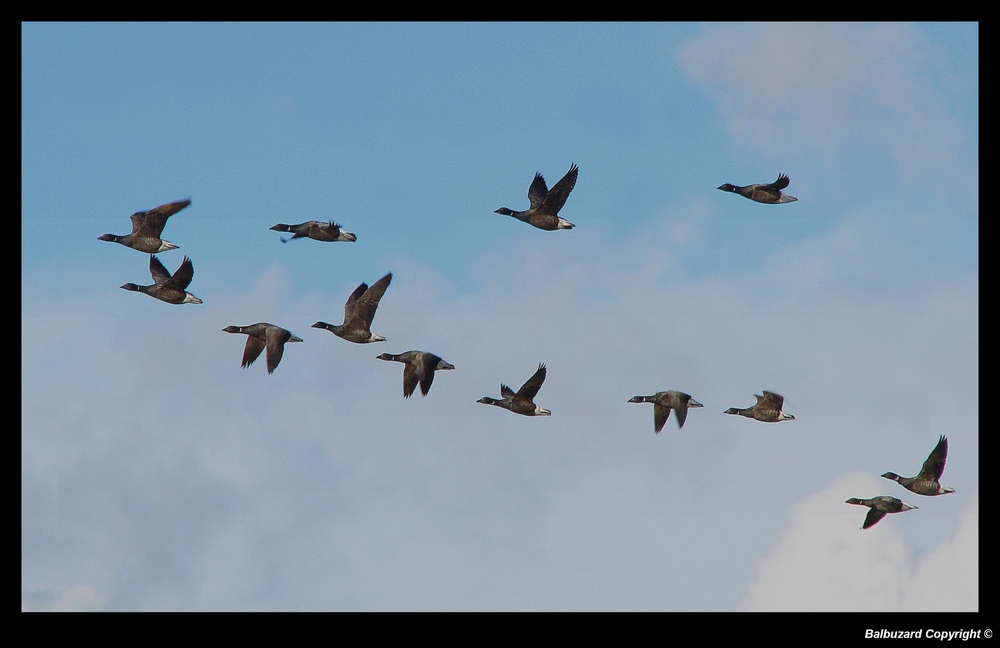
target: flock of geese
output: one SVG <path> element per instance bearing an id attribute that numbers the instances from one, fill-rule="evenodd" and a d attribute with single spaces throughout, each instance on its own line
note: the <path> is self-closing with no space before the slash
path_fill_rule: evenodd
<path id="1" fill-rule="evenodd" d="M 153 280 L 151 285 L 124 284 L 120 288 L 146 294 L 171 304 L 202 304 L 201 300 L 187 291 L 194 275 L 193 263 L 187 256 L 172 275 L 154 254 L 179 248 L 160 237 L 168 219 L 191 203 L 190 198 L 165 204 L 145 212 L 136 212 L 131 216 L 132 232 L 123 236 L 104 234 L 99 240 L 114 242 L 150 255 L 149 270 Z M 575 228 L 573 224 L 558 215 L 577 182 L 579 166 L 572 164 L 568 172 L 549 190 L 541 173 L 536 173 L 528 189 L 529 207 L 524 212 L 501 207 L 495 213 L 511 216 L 540 229 L 550 231 Z M 347 341 L 362 344 L 385 341 L 384 337 L 372 332 L 371 328 L 378 305 L 393 278 L 390 272 L 370 286 L 362 282 L 347 298 L 343 323 L 337 326 L 319 320 L 311 327 L 325 329 Z M 222 332 L 248 335 L 242 359 L 242 368 L 250 367 L 266 349 L 267 372 L 272 373 L 281 361 L 285 344 L 304 340 L 284 328 L 265 322 L 244 326 L 227 326 Z M 436 371 L 456 369 L 453 365 L 429 352 L 412 350 L 399 354 L 382 353 L 378 359 L 403 363 L 403 396 L 409 399 L 419 383 L 422 395 L 428 395 Z M 546 378 L 546 366 L 540 363 L 537 370 L 516 392 L 505 384 L 500 387 L 501 399 L 484 396 L 476 402 L 496 406 L 524 416 L 549 416 L 552 412 L 533 402 Z M 943 435 L 916 477 L 908 478 L 889 472 L 882 475 L 916 494 L 931 496 L 952 493 L 954 489 L 942 486 L 939 481 L 944 470 L 948 448 L 947 439 Z M 679 428 L 683 428 L 689 408 L 704 407 L 686 393 L 670 389 L 647 396 L 633 396 L 628 403 L 653 403 L 654 433 L 660 433 L 673 410 Z M 334 222 L 309 221 L 296 225 L 276 224 L 270 230 L 293 233 L 291 238 L 281 237 L 282 244 L 301 237 L 326 242 L 357 242 L 357 237 Z M 765 204 L 785 204 L 798 199 L 783 192 L 790 182 L 788 175 L 780 174 L 773 183 L 739 186 L 726 183 L 717 188 Z M 753 407 L 728 409 L 723 412 L 770 423 L 794 420 L 794 416 L 783 411 L 783 396 L 764 390 Z M 870 507 L 862 529 L 868 529 L 887 515 L 917 508 L 894 497 L 884 495 L 868 499 L 850 498 L 845 503 Z"/>

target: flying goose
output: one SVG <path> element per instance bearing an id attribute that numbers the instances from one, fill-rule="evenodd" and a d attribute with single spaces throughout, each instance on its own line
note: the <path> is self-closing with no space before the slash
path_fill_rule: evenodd
<path id="1" fill-rule="evenodd" d="M 266 347 L 267 351 L 267 370 L 270 375 L 277 367 L 283 356 L 285 342 L 302 342 L 303 340 L 289 331 L 269 323 L 258 323 L 247 326 L 229 326 L 221 330 L 228 333 L 239 333 L 248 335 L 241 366 L 245 368 L 252 364 Z"/>
<path id="2" fill-rule="evenodd" d="M 747 186 L 736 186 L 726 183 L 717 188 L 721 190 L 736 193 L 754 201 L 767 204 L 779 204 L 792 202 L 798 199 L 781 191 L 788 186 L 790 181 L 787 175 L 780 174 L 775 182 L 768 184 L 755 184 Z"/>
<path id="3" fill-rule="evenodd" d="M 938 443 L 923 464 L 918 476 L 910 478 L 901 477 L 892 472 L 883 473 L 882 477 L 896 481 L 905 488 L 917 494 L 932 496 L 956 492 L 953 488 L 943 486 L 939 481 L 945 467 L 948 449 L 948 442 L 946 437 L 941 435 Z"/>
<path id="4" fill-rule="evenodd" d="M 121 236 L 110 234 L 103 234 L 98 240 L 115 242 L 139 251 L 152 254 L 179 248 L 175 244 L 162 240 L 160 236 L 168 218 L 189 205 L 192 200 L 187 199 L 165 204 L 145 212 L 136 212 L 130 218 L 132 225 L 132 233 Z"/>
<path id="5" fill-rule="evenodd" d="M 390 272 L 370 287 L 365 283 L 361 283 L 350 296 L 345 305 L 345 317 L 343 325 L 332 325 L 322 321 L 315 322 L 311 327 L 326 329 L 346 340 L 357 343 L 367 343 L 385 341 L 384 337 L 371 332 L 370 328 L 380 300 L 391 282 L 392 276 Z"/>
<path id="6" fill-rule="evenodd" d="M 426 396 L 433 382 L 435 370 L 455 370 L 454 366 L 435 355 L 427 352 L 413 350 L 400 354 L 384 353 L 376 357 L 381 360 L 401 362 L 405 364 L 403 376 L 403 392 L 404 398 L 409 398 L 413 393 L 419 381 L 422 394 Z"/>
<path id="7" fill-rule="evenodd" d="M 503 398 L 499 400 L 487 396 L 480 399 L 476 402 L 486 404 L 495 405 L 526 416 L 549 416 L 552 412 L 535 404 L 533 400 L 545 380 L 546 374 L 546 366 L 540 363 L 538 368 L 531 378 L 527 380 L 515 394 L 506 384 L 501 384 L 501 394 Z"/>
<path id="8" fill-rule="evenodd" d="M 185 257 L 175 273 L 171 275 L 156 256 L 150 255 L 149 269 L 154 281 L 154 285 L 140 286 L 133 283 L 127 283 L 119 287 L 127 290 L 141 292 L 171 304 L 183 304 L 187 303 L 202 304 L 201 300 L 185 290 L 193 279 L 194 270 L 191 258 Z"/>
<path id="9" fill-rule="evenodd" d="M 786 420 L 794 420 L 795 417 L 782 411 L 783 397 L 775 393 L 767 391 L 763 391 L 763 395 L 755 395 L 757 402 L 753 407 L 741 409 L 737 408 L 729 408 L 723 413 L 730 414 L 739 415 L 765 422 L 778 422 Z"/>
<path id="10" fill-rule="evenodd" d="M 525 211 L 515 211 L 505 207 L 498 208 L 495 213 L 512 216 L 537 228 L 545 230 L 572 229 L 574 225 L 557 215 L 565 203 L 577 180 L 578 168 L 576 164 L 572 164 L 568 172 L 550 191 L 541 173 L 536 173 L 534 179 L 529 188 L 528 193 L 530 204 L 529 209 Z"/>
<path id="11" fill-rule="evenodd" d="M 635 396 L 627 402 L 632 403 L 654 403 L 654 419 L 655 433 L 660 433 L 672 409 L 676 412 L 676 417 L 678 428 L 682 428 L 686 419 L 688 407 L 693 408 L 704 407 L 701 403 L 695 401 L 690 395 L 677 391 L 672 390 L 659 392 L 651 396 Z"/>
<path id="12" fill-rule="evenodd" d="M 868 499 L 849 498 L 845 503 L 866 506 L 871 508 L 866 517 L 862 529 L 867 529 L 879 522 L 887 513 L 896 513 L 918 508 L 905 503 L 898 499 L 890 496 L 880 496 Z"/>
<path id="13" fill-rule="evenodd" d="M 329 242 L 336 242 L 340 241 L 353 242 L 357 241 L 357 237 L 353 234 L 342 230 L 340 225 L 333 222 L 309 221 L 297 225 L 277 224 L 269 229 L 281 232 L 291 232 L 295 234 L 289 239 L 280 237 L 283 243 L 299 238 L 309 238 L 320 241 Z"/>

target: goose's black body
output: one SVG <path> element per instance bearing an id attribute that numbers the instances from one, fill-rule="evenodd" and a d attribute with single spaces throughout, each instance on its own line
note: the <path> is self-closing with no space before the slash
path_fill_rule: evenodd
<path id="1" fill-rule="evenodd" d="M 910 478 L 900 476 L 892 472 L 885 472 L 882 477 L 896 481 L 905 488 L 915 493 L 928 496 L 933 496 L 951 493 L 955 492 L 953 488 L 943 486 L 939 481 L 944 471 L 948 450 L 948 442 L 946 437 L 942 435 L 934 449 L 924 462 L 918 475 Z"/>
<path id="2" fill-rule="evenodd" d="M 871 510 L 868 513 L 864 522 L 862 529 L 867 529 L 879 522 L 886 515 L 890 513 L 896 513 L 918 508 L 905 503 L 896 498 L 888 496 L 879 496 L 869 499 L 850 498 L 845 502 L 849 504 L 868 506 Z"/>
<path id="3" fill-rule="evenodd" d="M 700 403 L 693 400 L 691 396 L 679 391 L 672 390 L 659 392 L 651 396 L 636 396 L 630 399 L 628 403 L 654 403 L 654 427 L 657 434 L 662 430 L 671 410 L 675 410 L 678 429 L 682 428 L 686 420 L 688 408 L 699 408 L 704 406 Z"/>
<path id="4" fill-rule="evenodd" d="M 525 416 L 549 416 L 552 412 L 537 405 L 533 401 L 545 379 L 547 370 L 544 364 L 539 364 L 538 368 L 532 377 L 528 379 L 516 393 L 505 384 L 501 384 L 501 391 L 502 399 L 497 399 L 486 396 L 478 400 L 479 403 L 494 405 Z"/>
<path id="5" fill-rule="evenodd" d="M 191 259 L 186 256 L 176 272 L 172 276 L 155 256 L 151 255 L 149 269 L 154 281 L 154 285 L 142 286 L 132 283 L 126 283 L 120 288 L 132 291 L 142 292 L 167 303 L 176 304 L 192 303 L 199 304 L 204 302 L 185 290 L 193 279 L 194 270 Z"/>
<path id="6" fill-rule="evenodd" d="M 756 202 L 767 204 L 782 204 L 796 201 L 796 198 L 784 193 L 782 190 L 788 186 L 790 181 L 787 175 L 780 174 L 775 182 L 767 184 L 756 184 L 745 186 L 738 186 L 726 183 L 718 187 L 719 190 L 735 193 Z"/>
<path id="7" fill-rule="evenodd" d="M 270 375 L 276 368 L 282 359 L 285 344 L 289 342 L 299 342 L 303 340 L 287 330 L 269 323 L 264 322 L 246 326 L 228 326 L 222 330 L 228 333 L 238 333 L 248 335 L 241 366 L 245 368 L 251 365 L 260 355 L 266 347 L 267 370 Z"/>
<path id="8" fill-rule="evenodd" d="M 418 383 L 424 396 L 428 394 L 434 378 L 435 371 L 456 369 L 455 367 L 438 356 L 427 352 L 413 350 L 398 354 L 384 353 L 376 357 L 379 359 L 404 363 L 403 384 L 403 392 L 404 398 L 409 398 L 413 393 Z"/>
<path id="9" fill-rule="evenodd" d="M 778 422 L 786 420 L 794 420 L 795 417 L 782 411 L 783 401 L 783 397 L 773 392 L 763 391 L 763 395 L 755 395 L 757 402 L 753 407 L 747 408 L 730 408 L 723 413 L 729 414 L 739 415 L 765 422 Z"/>
<path id="10" fill-rule="evenodd" d="M 179 248 L 178 246 L 160 238 L 163 229 L 169 217 L 191 204 L 190 198 L 161 205 L 148 211 L 134 213 L 130 218 L 132 225 L 132 233 L 121 236 L 110 234 L 102 235 L 99 240 L 115 242 L 139 251 L 152 254 Z"/>
<path id="11" fill-rule="evenodd" d="M 545 230 L 571 229 L 575 226 L 568 221 L 558 216 L 577 180 L 578 168 L 576 164 L 572 164 L 568 172 L 550 191 L 541 173 L 536 173 L 535 177 L 528 190 L 530 205 L 528 210 L 518 211 L 503 207 L 496 209 L 495 213 L 512 216 L 537 228 Z"/>
<path id="12" fill-rule="evenodd" d="M 291 239 L 280 237 L 283 243 L 300 238 L 310 238 L 318 241 L 329 242 L 354 242 L 358 240 L 354 234 L 344 231 L 339 224 L 333 222 L 309 221 L 297 225 L 277 224 L 269 229 L 281 232 L 293 232 Z"/>
<path id="13" fill-rule="evenodd" d="M 392 273 L 389 273 L 370 287 L 365 283 L 360 284 L 350 296 L 345 304 L 345 316 L 344 323 L 340 325 L 334 325 L 321 321 L 314 323 L 312 327 L 326 329 L 346 340 L 357 343 L 367 343 L 385 341 L 384 337 L 371 332 L 370 328 L 380 301 L 392 279 Z"/>

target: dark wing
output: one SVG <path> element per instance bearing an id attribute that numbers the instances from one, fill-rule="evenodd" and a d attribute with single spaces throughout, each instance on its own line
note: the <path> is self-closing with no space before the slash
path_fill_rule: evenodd
<path id="1" fill-rule="evenodd" d="M 790 182 L 788 176 L 780 173 L 776 181 L 768 185 L 762 185 L 762 188 L 770 189 L 779 192 L 788 186 Z"/>
<path id="2" fill-rule="evenodd" d="M 779 200 L 781 196 L 781 192 L 778 190 L 771 189 L 769 185 L 758 185 L 756 191 L 749 197 L 756 198 L 764 198 L 759 194 L 766 194 L 770 199 L 775 201 Z"/>
<path id="3" fill-rule="evenodd" d="M 329 236 L 331 241 L 336 240 L 341 234 L 342 229 L 340 225 L 332 221 L 328 221 L 330 222 L 322 224 L 322 228 Z"/>
<path id="4" fill-rule="evenodd" d="M 536 172 L 534 179 L 529 188 L 528 193 L 530 204 L 530 208 L 534 208 L 542 204 L 549 192 L 545 180 L 541 174 Z"/>
<path id="5" fill-rule="evenodd" d="M 516 397 L 526 399 L 530 401 L 534 399 L 545 379 L 546 375 L 546 368 L 544 364 L 540 364 L 534 375 L 523 384 L 516 394 Z"/>
<path id="6" fill-rule="evenodd" d="M 339 227 L 332 222 L 317 222 L 312 223 L 310 231 L 310 238 L 317 240 L 329 242 L 334 241 L 340 232 Z"/>
<path id="7" fill-rule="evenodd" d="M 516 394 L 510 387 L 502 383 L 500 388 L 501 396 L 505 399 L 513 398 Z"/>
<path id="8" fill-rule="evenodd" d="M 674 406 L 675 414 L 677 419 L 678 427 L 682 428 L 685 422 L 688 411 L 687 402 L 680 402 Z"/>
<path id="9" fill-rule="evenodd" d="M 364 292 L 354 305 L 354 317 L 364 322 L 366 328 L 370 327 L 375 315 L 376 310 L 380 301 L 391 281 L 392 277 L 392 272 L 388 274 L 376 282 Z"/>
<path id="10" fill-rule="evenodd" d="M 339 229 L 334 226 L 332 222 L 330 223 L 319 222 L 317 221 L 310 224 L 309 233 L 309 237 L 317 240 L 330 242 L 334 240 L 339 233 Z"/>
<path id="11" fill-rule="evenodd" d="M 175 288 L 180 291 L 184 291 L 192 281 L 194 272 L 192 262 L 189 257 L 184 257 L 184 260 L 176 272 L 168 280 L 164 282 L 168 287 Z"/>
<path id="12" fill-rule="evenodd" d="M 654 403 L 654 418 L 655 432 L 658 433 L 662 430 L 669 416 L 671 409 L 670 407 L 664 406 L 658 403 Z M 678 411 L 678 417 L 680 414 Z"/>
<path id="13" fill-rule="evenodd" d="M 272 326 L 267 329 L 266 335 L 267 357 L 267 368 L 269 374 L 273 372 L 280 362 L 283 355 L 285 342 L 292 336 L 290 332 L 279 327 Z"/>
<path id="14" fill-rule="evenodd" d="M 169 217 L 186 207 L 191 203 L 191 199 L 186 199 L 179 201 L 165 204 L 150 210 L 145 213 L 145 218 L 141 228 L 142 235 L 159 237 L 166 222 Z"/>
<path id="15" fill-rule="evenodd" d="M 144 222 L 146 213 L 144 212 L 137 212 L 130 216 L 130 218 L 132 225 L 132 233 L 134 234 L 138 232 L 142 227 Z"/>
<path id="16" fill-rule="evenodd" d="M 867 515 L 862 528 L 865 529 L 869 528 L 879 522 L 887 513 L 876 508 L 872 507 Z"/>
<path id="17" fill-rule="evenodd" d="M 432 384 L 435 373 L 435 368 L 442 359 L 434 354 L 424 353 L 419 355 L 416 361 L 419 363 L 420 373 L 420 383 L 422 394 L 426 396 Z"/>
<path id="18" fill-rule="evenodd" d="M 403 390 L 404 398 L 409 398 L 414 392 L 420 377 L 418 374 L 417 367 L 413 364 L 409 362 L 404 363 L 403 384 Z M 426 395 L 426 389 L 422 392 Z"/>
<path id="19" fill-rule="evenodd" d="M 352 293 L 345 304 L 345 317 L 344 322 L 345 324 L 353 318 L 355 310 L 355 306 L 359 299 L 368 289 L 368 285 L 363 282 Z"/>
<path id="20" fill-rule="evenodd" d="M 937 445 L 923 464 L 920 472 L 916 479 L 921 480 L 929 480 L 938 481 L 943 473 L 945 466 L 947 456 L 948 446 L 947 437 L 941 436 Z"/>
<path id="21" fill-rule="evenodd" d="M 572 164 L 568 172 L 549 192 L 543 204 L 557 212 L 563 207 L 570 193 L 575 186 L 578 174 L 578 168 L 576 164 Z"/>
<path id="22" fill-rule="evenodd" d="M 763 401 L 767 404 L 768 408 L 772 408 L 779 412 L 783 405 L 783 398 L 781 395 L 767 391 L 763 391 Z M 760 399 L 757 404 L 760 404 Z"/>
<path id="23" fill-rule="evenodd" d="M 242 363 L 242 367 L 245 368 L 251 365 L 259 356 L 265 347 L 265 341 L 250 335 L 249 336 L 245 348 Z"/>
<path id="24" fill-rule="evenodd" d="M 880 496 L 874 499 L 876 499 L 877 506 L 888 512 L 900 512 L 903 506 L 903 502 L 896 498 L 889 496 Z"/>
<path id="25" fill-rule="evenodd" d="M 152 255 L 151 254 L 150 259 L 149 269 L 155 284 L 159 285 L 164 283 L 171 279 L 171 275 L 167 269 L 163 265 L 156 256 Z"/>

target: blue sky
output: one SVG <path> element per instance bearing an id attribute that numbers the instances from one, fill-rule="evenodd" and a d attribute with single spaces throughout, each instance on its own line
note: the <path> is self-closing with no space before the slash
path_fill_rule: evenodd
<path id="1" fill-rule="evenodd" d="M 974 24 L 496 24 L 27 23 L 22 25 L 22 610 L 978 610 L 978 443 L 978 26 Z M 163 236 L 181 248 L 158 256 L 171 272 L 190 255 L 199 305 L 171 305 L 117 288 L 125 282 L 149 284 L 148 256 L 97 238 L 129 232 L 129 214 L 189 196 L 193 204 L 169 220 Z M 554 185 L 574 162 L 581 171 L 562 213 L 577 228 L 547 233 L 493 212 L 502 206 L 523 210 L 535 171 Z M 387 342 L 357 346 L 309 325 L 339 321 L 348 294 L 390 271 L 395 274 L 372 326 Z M 259 363 L 240 369 L 244 338 L 220 330 L 263 320 L 299 334 L 272 376 Z M 433 351 L 457 367 L 438 376 L 428 397 L 401 398 L 401 366 L 374 358 L 411 349 Z M 888 470 L 912 476 L 943 433 L 950 439 L 946 497 L 922 497 L 878 476 Z M 553 416 L 528 419 L 475 401 L 526 380 L 542 361 L 549 375 L 536 400 Z M 684 390 L 706 406 L 654 436 L 651 406 L 626 403 L 630 396 Z M 272 224 L 333 219 L 358 236 L 357 243 L 281 242 Z M 766 389 L 781 393 L 795 420 L 772 425 L 724 414 Z M 795 204 L 761 205 L 715 188 L 770 180 L 788 173 Z M 860 531 L 866 510 L 843 500 L 889 494 L 920 507 Z"/>

